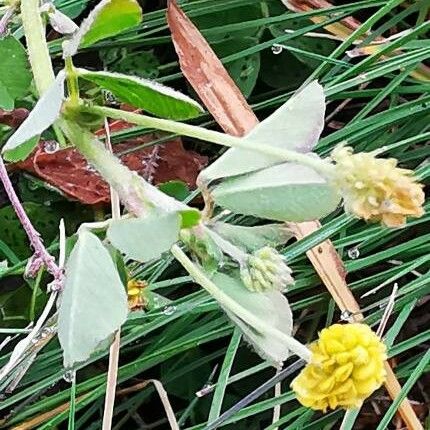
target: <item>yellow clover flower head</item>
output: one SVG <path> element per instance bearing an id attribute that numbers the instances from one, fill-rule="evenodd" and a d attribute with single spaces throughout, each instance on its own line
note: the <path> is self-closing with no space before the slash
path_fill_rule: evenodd
<path id="1" fill-rule="evenodd" d="M 384 365 L 386 358 L 386 348 L 379 338 L 367 325 L 359 323 L 335 324 L 322 330 L 317 341 L 310 345 L 312 356 L 311 360 L 296 378 L 292 382 L 291 387 L 295 392 L 300 403 L 313 409 L 325 411 L 339 407 L 344 408 L 352 408 L 360 406 L 364 400 L 383 384 L 386 376 Z"/>
<path id="2" fill-rule="evenodd" d="M 398 227 L 404 224 L 407 216 L 418 217 L 422 216 L 424 212 L 422 206 L 425 199 L 422 185 L 416 182 L 412 171 L 405 169 L 398 168 L 396 159 L 390 159 L 376 158 L 374 153 L 361 153 L 353 154 L 353 150 L 349 147 L 339 146 L 333 150 L 331 157 L 336 163 L 335 167 L 334 184 L 341 192 L 344 199 L 345 209 L 359 217 L 371 221 L 380 221 L 388 227 Z"/>

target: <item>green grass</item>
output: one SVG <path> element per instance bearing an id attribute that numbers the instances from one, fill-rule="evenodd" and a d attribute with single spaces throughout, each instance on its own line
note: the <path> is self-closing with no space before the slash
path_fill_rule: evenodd
<path id="1" fill-rule="evenodd" d="M 317 77 L 326 89 L 329 113 L 346 98 L 351 100 L 333 119 L 342 124 L 338 131 L 329 124 L 316 150 L 326 157 L 335 145 L 346 142 L 360 152 L 385 147 L 384 156 L 397 157 L 403 167 L 416 169 L 421 180 L 428 183 L 430 168 L 426 161 L 430 155 L 430 83 L 411 76 L 411 72 L 430 57 L 429 24 L 423 21 L 429 1 L 421 1 L 399 8 L 400 1 L 352 1 L 325 12 L 331 23 L 351 14 L 362 20 L 363 25 L 328 55 L 289 45 L 310 32 L 321 31 L 323 24 L 314 24 L 308 20 L 315 12 L 296 14 L 270 11 L 254 19 L 224 24 L 217 14 L 224 12 L 235 14 L 250 5 L 248 0 L 201 0 L 182 2 L 187 14 L 194 20 L 206 16 L 213 17 L 213 25 L 202 31 L 210 42 L 227 33 L 254 32 L 260 35 L 255 46 L 221 57 L 225 65 L 267 52 L 275 43 L 287 46 L 281 55 L 294 55 L 320 61 L 314 70 L 304 69 L 301 81 Z M 165 386 L 183 429 L 201 429 L 271 377 L 275 371 L 260 361 L 240 337 L 212 299 L 194 286 L 173 259 L 168 256 L 155 264 L 134 266 L 132 271 L 142 279 L 150 280 L 152 289 L 172 300 L 168 311 L 158 308 L 146 313 L 132 314 L 122 331 L 119 382 L 122 389 L 148 378 L 158 378 Z M 323 228 L 299 242 L 288 244 L 283 251 L 294 271 L 296 282 L 287 295 L 292 305 L 299 337 L 303 342 L 315 339 L 318 329 L 339 319 L 339 313 L 304 252 L 329 237 L 345 262 L 350 287 L 365 313 L 366 321 L 374 327 L 378 325 L 395 282 L 400 286 L 385 339 L 389 349 L 389 356 L 396 359 L 395 372 L 403 386 L 402 395 L 423 402 L 415 383 L 430 369 L 428 347 L 430 336 L 428 319 L 423 318 L 425 298 L 430 294 L 430 244 L 428 204 L 427 215 L 409 222 L 405 228 L 394 230 L 356 220 L 340 211 L 323 220 Z M 69 401 L 72 388 L 74 413 L 62 412 L 36 427 L 40 429 L 65 428 L 82 429 L 99 429 L 102 416 L 107 364 L 107 351 L 95 354 L 77 373 L 76 386 L 64 382 L 59 343 L 54 339 L 39 353 L 16 389 L 1 402 L 0 410 L 8 419 L 1 428 L 10 428 Z M 323 416 L 301 407 L 290 390 L 288 378 L 283 384 L 282 396 L 274 397 L 272 389 L 220 425 L 228 429 L 310 429 L 337 428 L 343 419 L 344 411 L 331 412 Z M 144 22 L 139 28 L 87 49 L 85 58 L 93 58 L 100 49 L 122 47 L 133 53 L 154 49 L 161 63 L 157 66 L 158 80 L 187 91 L 174 54 L 165 19 L 165 9 L 146 12 Z M 142 418 L 146 423 L 159 422 L 153 428 L 168 429 L 157 393 L 151 386 L 118 398 L 114 413 L 114 430 L 139 428 Z M 256 85 L 248 101 L 261 119 L 287 99 L 299 85 L 271 88 L 261 82 L 263 78 L 261 70 Z M 385 45 L 382 52 L 352 60 L 345 53 L 357 37 L 365 35 L 367 42 L 393 28 L 411 31 Z M 0 285 L 12 274 L 21 275 L 26 262 L 19 259 L 6 243 L 0 242 L 0 251 L 9 262 L 9 269 L 0 271 Z M 400 397 L 390 404 L 380 400 L 381 413 L 378 430 L 388 428 L 400 402 Z M 298 19 L 301 24 L 298 30 L 275 37 L 266 28 L 271 25 L 287 23 Z M 151 132 L 137 127 L 114 134 L 114 142 Z M 215 159 L 216 149 L 207 143 L 186 141 L 191 145 Z M 283 405 L 279 423 L 270 424 L 274 405 Z M 194 395 L 209 382 L 215 385 L 212 392 L 201 398 Z M 253 220 L 235 216 L 230 220 L 240 224 L 251 224 Z M 198 122 L 210 127 L 214 124 L 209 116 L 202 116 Z M 51 45 L 52 54 L 58 58 L 60 42 L 54 41 Z M 360 299 L 361 294 L 382 285 L 376 294 Z M 10 354 L 5 350 L 0 357 L 0 366 L 6 362 Z M 348 415 L 348 428 L 353 428 L 357 417 Z M 350 258 L 350 249 L 359 249 L 359 258 Z M 23 312 L 28 317 L 30 302 Z M 403 53 L 394 55 L 400 47 Z M 160 139 L 150 144 L 164 143 Z M 82 0 L 69 0 L 77 4 Z"/>

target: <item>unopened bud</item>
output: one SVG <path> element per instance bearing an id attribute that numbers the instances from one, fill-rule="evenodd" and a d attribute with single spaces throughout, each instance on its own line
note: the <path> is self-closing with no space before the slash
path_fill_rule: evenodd
<path id="1" fill-rule="evenodd" d="M 246 263 L 241 266 L 241 277 L 244 284 L 249 291 L 259 292 L 273 290 L 277 290 L 281 291 L 285 290 L 287 286 L 294 283 L 294 281 L 291 275 L 292 272 L 285 262 L 282 256 L 274 249 L 270 247 L 264 247 L 253 253 L 248 259 Z"/>

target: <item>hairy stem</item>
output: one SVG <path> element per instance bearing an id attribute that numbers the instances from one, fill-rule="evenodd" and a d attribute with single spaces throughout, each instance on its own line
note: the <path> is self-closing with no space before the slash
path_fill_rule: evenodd
<path id="1" fill-rule="evenodd" d="M 37 90 L 40 96 L 51 86 L 55 79 L 51 61 L 45 35 L 45 29 L 40 12 L 40 4 L 39 0 L 21 0 L 21 15 L 27 46 L 28 54 Z"/>
<path id="2" fill-rule="evenodd" d="M 236 314 L 240 318 L 258 331 L 264 331 L 284 343 L 286 347 L 307 362 L 311 360 L 311 353 L 309 349 L 292 337 L 287 335 L 265 323 L 235 301 L 218 288 L 205 274 L 200 268 L 195 265 L 181 249 L 178 245 L 173 245 L 171 251 L 174 256 L 194 279 L 199 284 L 220 303 Z"/>
<path id="3" fill-rule="evenodd" d="M 97 169 L 106 181 L 113 187 L 128 210 L 136 216 L 145 216 L 149 210 L 155 207 L 163 211 L 177 211 L 190 209 L 186 205 L 168 196 L 123 165 L 118 158 L 111 153 L 89 132 L 70 122 L 63 123 L 63 129 L 71 141 L 86 159 L 92 165 Z"/>
<path id="4" fill-rule="evenodd" d="M 203 140 L 229 147 L 243 149 L 249 151 L 254 151 L 285 161 L 296 162 L 310 167 L 322 174 L 326 176 L 330 175 L 333 166 L 329 163 L 316 157 L 312 153 L 311 155 L 268 145 L 263 145 L 260 143 L 210 130 L 197 126 L 170 120 L 156 118 L 106 107 L 93 107 L 94 111 L 115 119 L 120 119 L 134 124 L 153 128 Z"/>
<path id="5" fill-rule="evenodd" d="M 39 234 L 33 226 L 20 201 L 15 191 L 8 175 L 7 170 L 2 158 L 0 156 L 0 179 L 3 185 L 7 195 L 15 211 L 18 218 L 24 229 L 35 252 L 36 258 L 40 259 L 47 268 L 47 269 L 58 281 L 62 276 L 62 270 L 58 267 L 53 258 L 48 252 L 43 244 Z"/>

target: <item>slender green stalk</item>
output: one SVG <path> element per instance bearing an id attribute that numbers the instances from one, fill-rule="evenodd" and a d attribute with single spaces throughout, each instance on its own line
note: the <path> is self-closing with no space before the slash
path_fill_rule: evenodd
<path id="1" fill-rule="evenodd" d="M 178 245 L 173 245 L 171 251 L 174 256 L 194 279 L 199 284 L 221 304 L 223 305 L 240 318 L 249 324 L 255 329 L 259 331 L 263 331 L 284 343 L 286 347 L 307 362 L 311 360 L 311 353 L 309 349 L 292 337 L 287 335 L 267 324 L 259 318 L 257 318 L 250 312 L 218 288 L 205 274 L 202 270 L 195 265 L 181 249 Z"/>
<path id="2" fill-rule="evenodd" d="M 36 85 L 37 90 L 40 96 L 50 87 L 54 80 L 54 74 L 45 35 L 45 28 L 40 13 L 40 4 L 39 0 L 23 0 L 21 3 L 21 15 L 27 46 L 28 54 Z"/>
<path id="3" fill-rule="evenodd" d="M 329 176 L 332 171 L 332 165 L 329 163 L 314 156 L 294 151 L 268 145 L 263 145 L 259 142 L 255 142 L 249 139 L 240 138 L 189 124 L 163 119 L 156 118 L 106 107 L 92 107 L 94 111 L 114 119 L 120 119 L 134 124 L 153 128 L 210 142 L 233 148 L 238 148 L 250 151 L 255 151 L 281 160 L 299 163 L 310 167 L 314 169 L 325 176 Z"/>
<path id="4" fill-rule="evenodd" d="M 79 102 L 79 91 L 78 76 L 74 67 L 73 62 L 71 57 L 66 57 L 65 61 L 65 65 L 67 76 L 67 81 L 70 99 L 70 101 L 73 105 L 77 105 Z"/>

